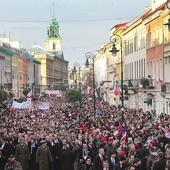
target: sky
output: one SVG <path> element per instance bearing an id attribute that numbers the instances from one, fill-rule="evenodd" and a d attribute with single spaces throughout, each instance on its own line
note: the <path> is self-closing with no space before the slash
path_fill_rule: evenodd
<path id="1" fill-rule="evenodd" d="M 134 18 L 140 14 L 145 10 L 146 6 L 150 5 L 151 0 L 28 0 L 5 0 L 0 8 L 0 35 L 3 36 L 10 37 L 11 41 L 20 41 L 23 47 L 29 49 L 34 45 L 38 45 L 43 46 L 45 40 L 47 36 L 46 32 L 47 28 L 50 18 L 50 12 L 54 3 L 55 9 L 54 8 L 55 14 L 60 27 L 59 28 L 59 33 L 62 38 L 62 49 L 64 54 L 64 58 L 69 61 L 69 65 L 73 66 L 74 62 L 79 62 L 82 66 L 85 61 L 85 52 L 91 52 L 93 53 L 97 50 L 99 50 L 102 43 L 108 43 L 110 35 L 109 30 L 115 25 L 119 23 L 131 21 Z"/>

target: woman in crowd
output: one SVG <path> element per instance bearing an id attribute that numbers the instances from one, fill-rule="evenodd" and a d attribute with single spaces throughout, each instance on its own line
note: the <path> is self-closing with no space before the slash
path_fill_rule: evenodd
<path id="1" fill-rule="evenodd" d="M 87 157 L 85 161 L 86 162 L 82 162 L 79 167 L 79 170 L 95 170 L 92 162 L 92 158 L 91 157 Z"/>

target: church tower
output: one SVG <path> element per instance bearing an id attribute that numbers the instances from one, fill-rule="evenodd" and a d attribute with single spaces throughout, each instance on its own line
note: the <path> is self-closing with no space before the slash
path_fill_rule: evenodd
<path id="1" fill-rule="evenodd" d="M 60 35 L 59 34 L 59 26 L 54 13 L 54 7 L 51 13 L 51 18 L 49 24 L 47 28 L 47 37 L 45 41 L 45 44 L 44 45 L 46 50 L 49 51 L 53 52 L 57 52 L 61 51 L 61 46 L 62 40 Z"/>

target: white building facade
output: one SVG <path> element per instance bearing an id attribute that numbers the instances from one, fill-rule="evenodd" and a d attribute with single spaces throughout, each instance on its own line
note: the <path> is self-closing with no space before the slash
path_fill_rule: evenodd
<path id="1" fill-rule="evenodd" d="M 104 44 L 101 45 L 101 49 L 95 52 L 94 57 L 94 66 L 95 82 L 98 94 L 98 98 L 99 96 L 106 101 L 107 99 L 106 88 L 103 84 L 102 86 L 102 82 L 107 81 L 106 72 L 107 64 L 106 66 L 107 62 L 107 59 L 105 53 L 104 54 L 103 49 L 105 46 Z"/>
<path id="2" fill-rule="evenodd" d="M 145 101 L 147 97 L 143 90 L 143 87 L 141 81 L 142 78 L 146 78 L 148 77 L 147 73 L 146 64 L 146 30 L 142 20 L 141 15 L 133 20 L 127 24 L 127 28 L 123 33 L 124 53 L 124 84 L 126 84 L 127 85 L 129 90 L 128 91 L 129 96 L 127 104 L 127 107 L 131 108 L 135 108 L 138 109 L 143 108 L 145 111 L 150 109 L 148 104 L 143 102 Z"/>

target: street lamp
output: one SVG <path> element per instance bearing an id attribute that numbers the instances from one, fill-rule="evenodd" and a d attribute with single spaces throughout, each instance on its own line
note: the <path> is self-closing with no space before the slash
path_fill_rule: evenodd
<path id="1" fill-rule="evenodd" d="M 169 18 L 167 23 L 163 24 L 167 26 L 168 26 L 169 33 L 170 31 L 170 18 Z M 170 0 L 167 0 L 166 5 L 169 10 L 170 10 Z"/>
<path id="2" fill-rule="evenodd" d="M 2 69 L 1 71 L 1 90 L 2 88 Z"/>
<path id="3" fill-rule="evenodd" d="M 96 103 L 95 88 L 95 81 L 94 66 L 94 56 L 91 52 L 87 52 L 85 55 L 86 59 L 85 66 L 88 68 L 90 64 L 89 63 L 89 59 L 92 59 L 92 63 L 91 66 L 92 64 L 93 74 L 93 106 L 94 116 L 96 113 Z"/>
<path id="4" fill-rule="evenodd" d="M 123 54 L 122 56 L 123 45 L 122 38 L 117 34 L 115 34 L 110 37 L 110 41 L 113 45 L 112 44 L 112 49 L 108 52 L 110 52 L 114 55 L 112 56 L 116 56 L 116 55 L 120 50 L 121 64 L 121 95 L 122 95 L 121 99 L 122 109 L 124 106 L 124 102 L 123 87 Z M 116 47 L 116 40 L 118 39 L 120 43 L 120 49 L 119 51 Z"/>
<path id="5" fill-rule="evenodd" d="M 77 62 L 76 61 L 73 65 L 73 74 L 77 72 L 77 69 L 76 68 L 78 67 L 79 81 L 79 89 L 81 94 L 81 88 L 80 75 L 80 64 Z M 76 88 L 77 86 L 77 75 L 76 77 Z M 81 97 L 79 103 L 80 101 L 80 110 L 81 108 Z"/>
<path id="6" fill-rule="evenodd" d="M 81 91 L 81 87 L 80 76 L 80 64 L 77 62 L 76 61 L 73 65 L 73 72 L 76 73 L 77 71 L 77 66 L 78 68 L 78 69 L 79 73 L 78 71 L 79 77 L 79 88 Z M 77 85 L 77 80 L 76 82 L 76 87 Z"/>

